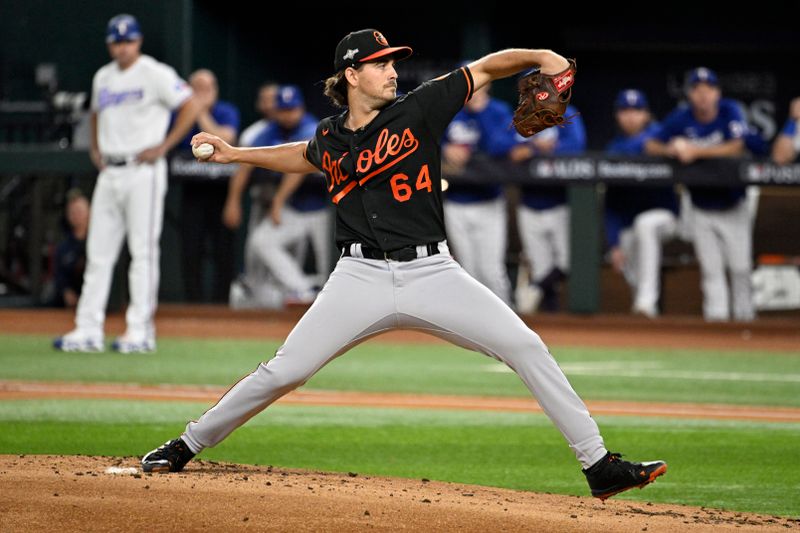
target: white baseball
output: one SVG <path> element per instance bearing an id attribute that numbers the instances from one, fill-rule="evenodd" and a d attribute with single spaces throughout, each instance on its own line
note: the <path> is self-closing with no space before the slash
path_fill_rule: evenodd
<path id="1" fill-rule="evenodd" d="M 214 152 L 214 146 L 208 143 L 203 143 L 197 146 L 193 146 L 192 151 L 195 157 L 201 160 L 209 158 Z"/>

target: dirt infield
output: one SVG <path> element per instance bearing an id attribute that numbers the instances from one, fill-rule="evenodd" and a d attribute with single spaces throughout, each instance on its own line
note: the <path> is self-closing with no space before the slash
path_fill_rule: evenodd
<path id="1" fill-rule="evenodd" d="M 541 413 L 541 406 L 532 398 L 496 397 L 452 395 L 377 393 L 346 391 L 296 390 L 279 399 L 278 404 L 297 405 L 463 410 L 479 410 Z M 108 383 L 79 383 L 0 380 L 0 400 L 51 398 L 77 398 L 164 401 L 194 401 L 214 403 L 228 390 L 224 387 L 180 385 L 151 385 Z M 800 408 L 760 406 L 738 406 L 715 404 L 707 404 L 607 401 L 587 401 L 587 406 L 594 415 L 602 415 L 745 420 L 771 422 L 800 422 Z"/>
<path id="2" fill-rule="evenodd" d="M 800 529 L 800 521 L 781 517 L 728 512 L 705 508 L 609 500 L 605 503 L 589 497 L 571 497 L 422 480 L 412 480 L 248 466 L 201 461 L 191 462 L 181 474 L 141 474 L 137 458 L 38 456 L 5 456 L 0 456 L 0 523 L 5 532 L 53 531 L 220 531 L 242 530 L 261 531 L 440 531 L 478 532 L 497 531 L 580 532 L 640 531 L 655 532 L 783 531 Z M 109 467 L 138 469 L 136 474 L 106 474 Z"/>

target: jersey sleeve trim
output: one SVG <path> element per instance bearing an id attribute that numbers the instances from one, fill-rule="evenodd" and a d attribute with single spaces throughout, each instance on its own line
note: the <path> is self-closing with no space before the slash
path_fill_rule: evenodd
<path id="1" fill-rule="evenodd" d="M 472 75 L 469 69 L 465 66 L 460 68 L 461 71 L 466 79 L 467 87 L 467 94 L 464 102 L 465 104 L 470 101 L 473 95 L 474 81 Z"/>

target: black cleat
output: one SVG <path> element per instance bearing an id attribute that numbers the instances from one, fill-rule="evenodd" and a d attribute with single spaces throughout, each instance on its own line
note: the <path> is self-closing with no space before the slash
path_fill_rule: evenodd
<path id="1" fill-rule="evenodd" d="M 656 479 L 667 471 L 667 464 L 662 461 L 653 461 L 641 463 L 635 463 L 627 461 L 621 459 L 621 454 L 609 452 L 599 461 L 587 469 L 582 470 L 586 477 L 590 487 L 592 495 L 603 500 L 634 487 L 642 488 Z"/>
<path id="2" fill-rule="evenodd" d="M 178 438 L 173 440 L 168 441 L 163 445 L 145 455 L 142 459 L 141 463 L 143 472 L 180 472 L 188 462 L 196 455 L 190 451 L 188 447 L 182 439 Z"/>

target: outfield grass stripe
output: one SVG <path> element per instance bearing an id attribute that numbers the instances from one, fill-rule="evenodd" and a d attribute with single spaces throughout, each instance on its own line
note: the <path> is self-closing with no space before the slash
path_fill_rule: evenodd
<path id="1" fill-rule="evenodd" d="M 541 412 L 541 407 L 533 398 L 481 397 L 458 395 L 432 395 L 309 390 L 296 390 L 278 400 L 282 404 L 434 409 L 521 412 Z M 103 383 L 71 383 L 0 381 L 0 399 L 54 398 L 92 398 L 185 401 L 189 400 L 215 402 L 228 389 L 212 386 L 148 386 L 133 384 Z M 706 404 L 651 403 L 607 401 L 591 401 L 586 404 L 594 415 L 613 415 L 760 420 L 784 422 L 800 422 L 800 409 Z"/>
<path id="2" fill-rule="evenodd" d="M 746 353 L 709 350 L 574 348 L 552 348 L 553 355 L 565 371 L 575 389 L 584 399 L 610 401 L 646 401 L 800 407 L 799 385 L 792 376 L 800 376 L 800 352 L 779 354 L 754 350 Z M 280 343 L 235 339 L 223 340 L 159 339 L 159 353 L 137 357 L 112 353 L 88 354 L 68 354 L 52 351 L 50 338 L 0 335 L 0 379 L 39 381 L 169 383 L 228 386 L 272 356 Z M 516 375 L 506 372 L 486 372 L 490 358 L 449 345 L 405 345 L 370 342 L 359 346 L 327 365 L 307 383 L 306 389 L 423 394 L 441 394 L 528 398 L 531 394 Z M 769 381 L 686 379 L 695 376 L 718 376 L 728 373 L 726 377 L 759 376 L 789 376 L 789 381 Z M 637 377 L 625 376 L 625 369 L 636 371 Z M 678 371 L 682 377 L 663 377 Z"/>

